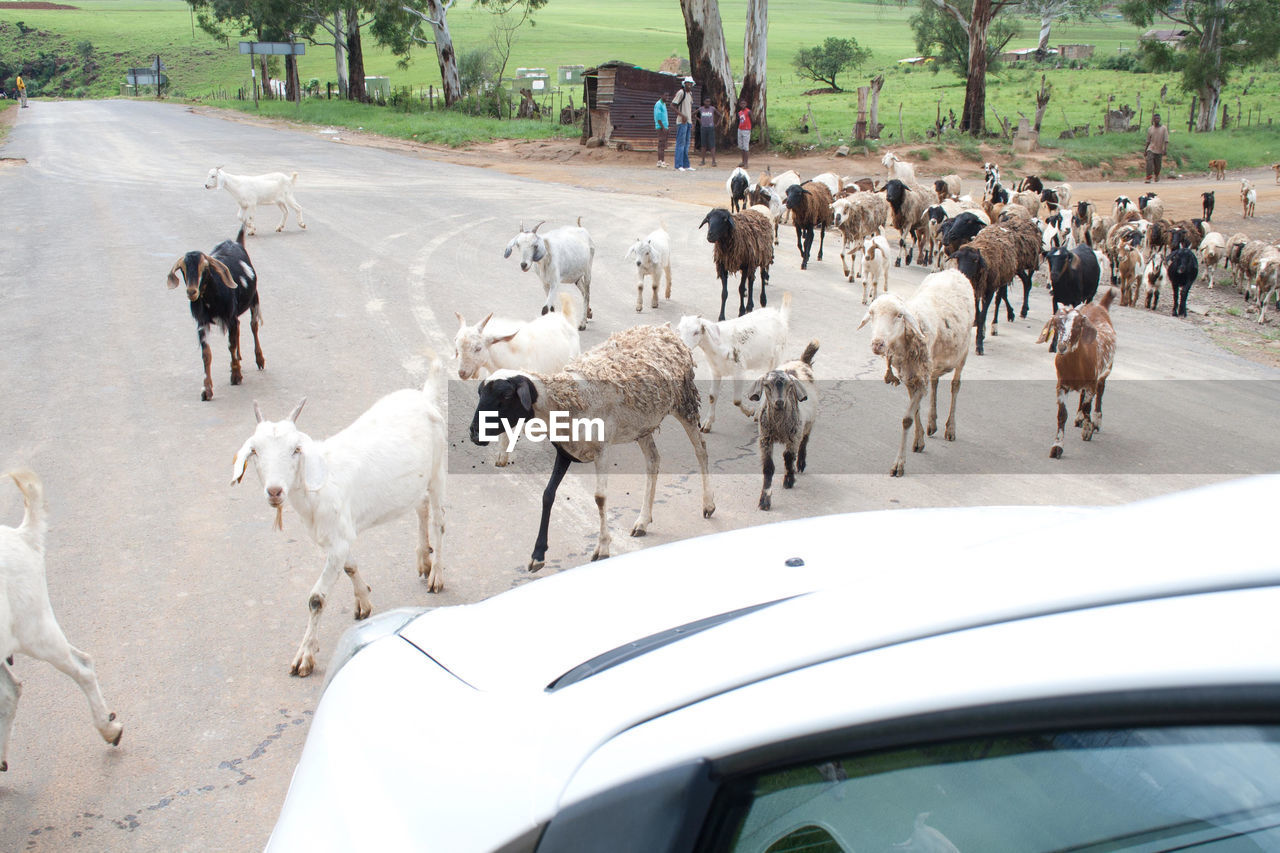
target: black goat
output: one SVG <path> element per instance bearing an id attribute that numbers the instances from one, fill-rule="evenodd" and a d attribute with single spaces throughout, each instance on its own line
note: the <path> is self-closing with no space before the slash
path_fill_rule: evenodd
<path id="1" fill-rule="evenodd" d="M 1186 245 L 1171 252 L 1165 263 L 1166 273 L 1171 285 L 1174 303 L 1172 315 L 1176 317 L 1187 317 L 1186 301 L 1192 284 L 1199 275 L 1198 261 L 1194 250 Z"/>
<path id="2" fill-rule="evenodd" d="M 731 199 L 731 212 L 737 212 L 745 208 L 749 205 L 747 198 L 750 181 L 745 171 L 738 169 L 730 176 L 729 184 Z"/>
<path id="3" fill-rule="evenodd" d="M 1053 313 L 1057 314 L 1059 305 L 1076 306 L 1092 302 L 1098 290 L 1100 279 L 1100 265 L 1095 251 L 1087 246 L 1078 246 L 1073 250 L 1054 248 L 1045 254 L 1049 269 Z M 1050 352 L 1056 352 L 1057 337 L 1056 330 L 1050 348 Z"/>
<path id="4" fill-rule="evenodd" d="M 1040 178 L 1034 175 L 1030 175 L 1023 178 L 1016 188 L 1016 192 L 1023 192 L 1030 191 L 1039 194 L 1045 189 Z"/>
<path id="5" fill-rule="evenodd" d="M 211 371 L 212 356 L 207 339 L 208 328 L 214 324 L 221 326 L 227 334 L 231 361 L 231 385 L 238 385 L 242 382 L 239 318 L 246 310 L 250 311 L 256 365 L 261 371 L 265 364 L 259 341 L 258 329 L 262 322 L 258 296 L 256 274 L 244 246 L 245 229 L 243 225 L 236 238 L 219 243 L 209 255 L 198 251 L 188 252 L 174 264 L 167 278 L 167 284 L 170 289 L 178 288 L 180 272 L 185 282 L 192 316 L 196 321 L 205 374 L 201 399 L 207 401 L 213 398 Z"/>
<path id="6" fill-rule="evenodd" d="M 960 248 L 974 239 L 977 235 L 987 224 L 975 214 L 969 211 L 965 211 L 943 222 L 940 229 L 941 246 L 940 250 L 944 256 L 950 257 Z"/>
<path id="7" fill-rule="evenodd" d="M 1203 211 L 1203 220 L 1210 223 L 1215 204 L 1215 195 L 1213 191 L 1209 191 L 1202 193 Z"/>

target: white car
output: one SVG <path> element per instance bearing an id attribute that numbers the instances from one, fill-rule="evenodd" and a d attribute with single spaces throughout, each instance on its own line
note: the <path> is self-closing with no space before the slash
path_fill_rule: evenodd
<path id="1" fill-rule="evenodd" d="M 274 851 L 609 851 L 725 851 L 834 853 L 840 851 L 1280 850 L 1280 552 L 1273 534 L 1280 502 L 1280 475 L 1229 483 L 1122 507 L 899 510 L 792 521 L 674 543 L 547 577 L 474 605 L 378 615 L 345 634 L 268 850 Z"/>

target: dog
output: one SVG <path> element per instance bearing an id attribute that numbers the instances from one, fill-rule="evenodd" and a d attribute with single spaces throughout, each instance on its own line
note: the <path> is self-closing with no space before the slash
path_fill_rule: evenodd
<path id="1" fill-rule="evenodd" d="M 1275 173 L 1276 179 L 1276 183 L 1280 185 L 1280 163 L 1275 163 L 1271 165 L 1271 167 Z"/>
<path id="2" fill-rule="evenodd" d="M 1215 204 L 1215 193 L 1212 191 L 1202 193 L 1203 216 L 1203 220 L 1210 223 Z"/>
<path id="3" fill-rule="evenodd" d="M 1223 159 L 1214 159 L 1209 161 L 1209 166 L 1212 177 L 1218 180 L 1223 180 L 1225 177 L 1225 171 L 1227 167 L 1227 161 Z"/>

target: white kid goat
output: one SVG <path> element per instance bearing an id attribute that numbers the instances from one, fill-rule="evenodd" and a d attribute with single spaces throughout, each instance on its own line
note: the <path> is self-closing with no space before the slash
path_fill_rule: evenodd
<path id="1" fill-rule="evenodd" d="M 235 175 L 227 172 L 219 166 L 209 170 L 205 185 L 206 189 L 226 189 L 233 197 L 239 207 L 238 219 L 247 226 L 249 235 L 255 234 L 254 211 L 257 206 L 263 204 L 275 204 L 282 212 L 282 219 L 276 231 L 282 231 L 287 221 L 289 207 L 294 209 L 300 228 L 307 228 L 302 218 L 302 209 L 294 197 L 293 192 L 298 173 L 294 172 L 288 175 L 278 172 L 252 176 Z"/>

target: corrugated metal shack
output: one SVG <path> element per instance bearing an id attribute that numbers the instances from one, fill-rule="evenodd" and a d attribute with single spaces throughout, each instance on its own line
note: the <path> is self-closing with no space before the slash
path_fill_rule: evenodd
<path id="1" fill-rule="evenodd" d="M 674 149 L 676 109 L 669 105 L 670 98 L 681 88 L 681 76 L 647 70 L 626 62 L 612 61 L 586 70 L 583 75 L 584 99 L 587 109 L 582 139 L 599 138 L 606 144 L 623 141 L 635 150 L 656 150 L 657 136 L 653 119 L 654 102 L 660 98 L 667 99 L 671 129 L 669 145 Z M 695 82 L 693 93 L 696 124 L 696 109 L 701 100 L 702 86 Z"/>

